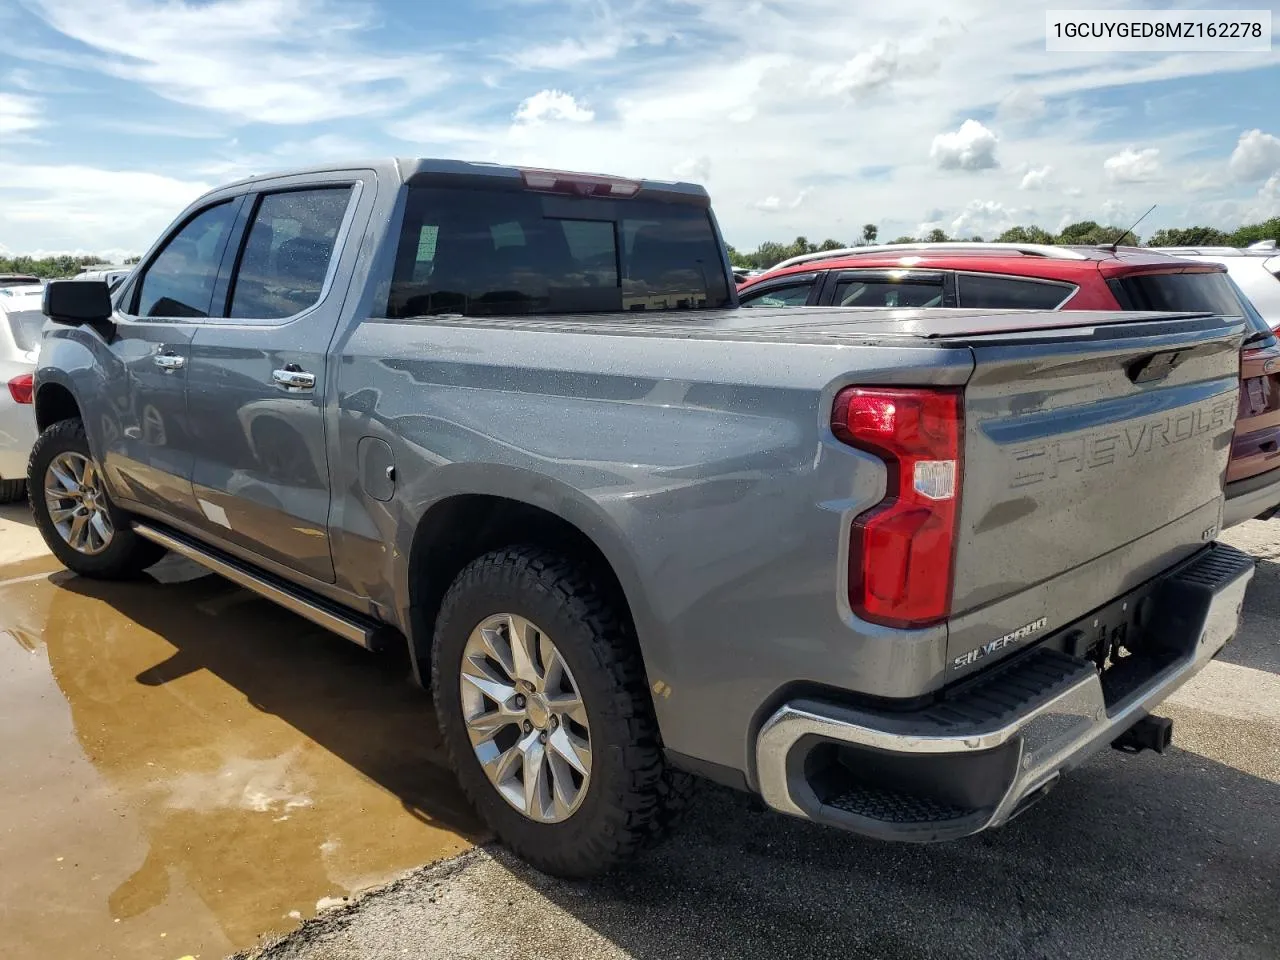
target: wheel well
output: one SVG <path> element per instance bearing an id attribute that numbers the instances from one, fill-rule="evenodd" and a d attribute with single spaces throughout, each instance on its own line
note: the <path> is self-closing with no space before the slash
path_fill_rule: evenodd
<path id="1" fill-rule="evenodd" d="M 42 432 L 54 423 L 82 416 L 74 396 L 66 387 L 56 383 L 41 385 L 36 397 L 35 412 L 38 429 Z"/>
<path id="2" fill-rule="evenodd" d="M 482 554 L 517 544 L 536 544 L 582 562 L 633 628 L 633 621 L 627 599 L 613 568 L 595 542 L 574 525 L 550 512 L 522 502 L 488 495 L 458 495 L 436 505 L 420 520 L 411 549 L 409 575 L 411 602 L 411 645 L 416 677 L 426 686 L 436 617 L 445 593 L 464 567 Z"/>

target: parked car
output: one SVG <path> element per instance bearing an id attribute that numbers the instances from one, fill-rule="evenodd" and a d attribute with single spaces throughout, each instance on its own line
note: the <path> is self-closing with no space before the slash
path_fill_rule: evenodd
<path id="1" fill-rule="evenodd" d="M 42 285 L 42 279 L 33 275 L 9 273 L 0 273 L 0 289 L 29 286 L 34 285 Z"/>
<path id="2" fill-rule="evenodd" d="M 1094 751 L 1110 743 L 1165 749 L 1170 725 L 1148 713 L 1233 636 L 1253 560 L 1215 541 L 1237 392 L 1241 317 L 1160 313 L 921 311 L 906 325 L 896 311 L 738 310 L 726 253 L 704 191 L 693 186 L 448 161 L 400 161 L 249 179 L 208 193 L 181 215 L 114 297 L 98 282 L 50 283 L 34 403 L 41 434 L 29 463 L 36 523 L 58 559 L 85 577 L 131 577 L 172 549 L 368 648 L 406 643 L 417 679 L 431 685 L 443 738 L 463 788 L 499 837 L 542 870 L 575 877 L 613 866 L 644 844 L 681 804 L 692 772 L 759 794 L 773 810 L 883 838 L 942 841 L 1005 823 Z"/>
<path id="3" fill-rule="evenodd" d="M 1151 248 L 1165 254 L 1223 264 L 1232 279 L 1243 291 L 1271 328 L 1280 327 L 1280 253 L 1275 240 L 1265 240 L 1245 248 L 1219 247 L 1181 247 Z"/>
<path id="4" fill-rule="evenodd" d="M 99 268 L 87 269 L 76 275 L 73 279 L 78 280 L 101 280 L 107 284 L 109 291 L 113 291 L 118 288 L 131 271 L 131 267 L 106 266 Z"/>
<path id="5" fill-rule="evenodd" d="M 1241 390 L 1235 435 L 1225 481 L 1224 527 L 1272 515 L 1280 505 L 1280 342 L 1218 264 L 1193 265 L 1187 260 L 1143 248 L 1067 246 L 959 242 L 936 244 L 901 244 L 847 249 L 792 258 L 739 288 L 742 306 L 865 306 L 1083 310 L 1145 310 L 1204 311 L 1245 316 L 1252 327 L 1240 355 Z"/>
<path id="6" fill-rule="evenodd" d="M 0 504 L 18 501 L 26 495 L 27 460 L 37 435 L 32 401 L 33 379 L 41 332 L 45 319 L 41 311 L 42 284 L 37 278 L 33 284 L 23 283 L 0 287 Z"/>

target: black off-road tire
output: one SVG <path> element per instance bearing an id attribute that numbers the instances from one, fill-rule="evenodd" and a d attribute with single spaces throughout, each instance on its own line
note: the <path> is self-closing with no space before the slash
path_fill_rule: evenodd
<path id="1" fill-rule="evenodd" d="M 14 503 L 23 499 L 26 494 L 26 481 L 22 479 L 15 479 L 11 480 L 0 480 L 0 505 Z"/>
<path id="2" fill-rule="evenodd" d="M 114 532 L 106 549 L 93 556 L 74 550 L 58 532 L 50 516 L 43 490 L 44 477 L 49 464 L 57 455 L 66 452 L 76 452 L 93 459 L 87 440 L 83 423 L 78 417 L 57 422 L 43 431 L 33 447 L 28 464 L 28 484 L 31 491 L 30 502 L 34 518 L 46 544 L 58 560 L 71 571 L 91 579 L 112 580 L 134 579 L 162 558 L 166 551 L 158 545 L 139 536 L 132 530 L 129 516 L 107 499 L 107 510 Z"/>
<path id="3" fill-rule="evenodd" d="M 444 742 L 464 792 L 499 839 L 517 855 L 545 873 L 568 878 L 593 876 L 624 862 L 660 836 L 685 803 L 693 778 L 667 767 L 643 666 L 629 618 L 580 564 L 537 546 L 515 546 L 487 554 L 470 563 L 457 577 L 444 598 L 436 624 L 432 654 L 433 695 Z M 536 823 L 506 802 L 489 781 L 474 752 L 466 729 L 459 684 L 463 653 L 469 635 L 484 619 L 502 612 L 525 617 L 547 632 L 568 664 L 579 689 L 589 720 L 593 755 L 591 777 L 581 804 L 566 820 L 556 823 Z"/>

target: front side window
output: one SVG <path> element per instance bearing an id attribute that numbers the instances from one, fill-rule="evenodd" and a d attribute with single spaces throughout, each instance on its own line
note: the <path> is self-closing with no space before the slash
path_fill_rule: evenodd
<path id="1" fill-rule="evenodd" d="M 706 209 L 697 205 L 547 195 L 531 191 L 410 187 L 387 314 L 399 318 L 451 313 L 475 316 L 696 309 L 727 306 L 730 295 L 719 246 Z"/>
<path id="2" fill-rule="evenodd" d="M 803 306 L 807 304 L 813 285 L 813 280 L 806 282 L 782 286 L 777 286 L 758 291 L 745 291 L 740 296 L 740 305 L 744 307 L 782 307 Z"/>
<path id="3" fill-rule="evenodd" d="M 994 309 L 1054 310 L 1061 306 L 1077 289 L 1075 285 L 1047 282 L 987 274 L 968 274 L 962 273 L 957 276 L 957 289 L 959 306 Z"/>
<path id="4" fill-rule="evenodd" d="M 833 305 L 848 307 L 935 307 L 943 305 L 944 290 L 942 277 L 920 277 L 909 274 L 896 275 L 886 274 L 882 275 L 851 278 L 842 278 L 837 284 Z"/>
<path id="5" fill-rule="evenodd" d="M 226 201 L 203 210 L 190 220 L 171 237 L 162 250 L 148 265 L 139 285 L 135 314 L 142 317 L 201 318 L 209 317 L 214 285 L 234 219 L 234 202 Z"/>
<path id="6" fill-rule="evenodd" d="M 233 281 L 230 317 L 274 320 L 287 318 L 311 307 L 319 300 L 338 233 L 345 216 L 352 192 L 351 186 L 339 186 L 266 194 L 261 197 L 248 232 Z"/>

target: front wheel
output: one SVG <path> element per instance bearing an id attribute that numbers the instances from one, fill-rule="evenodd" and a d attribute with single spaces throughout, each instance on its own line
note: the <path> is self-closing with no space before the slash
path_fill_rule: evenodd
<path id="1" fill-rule="evenodd" d="M 444 740 L 464 791 L 498 837 L 518 855 L 546 873 L 567 877 L 590 876 L 627 859 L 660 829 L 687 789 L 687 777 L 667 769 L 639 654 L 627 618 L 579 565 L 536 547 L 515 547 L 486 554 L 465 567 L 445 596 L 437 622 L 432 657 L 434 699 Z"/>
<path id="2" fill-rule="evenodd" d="M 21 479 L 13 480 L 0 480 L 0 505 L 15 503 L 26 497 L 26 481 Z"/>
<path id="3" fill-rule="evenodd" d="M 102 579 L 134 578 L 165 555 L 161 547 L 138 536 L 130 527 L 128 517 L 111 502 L 103 481 L 102 471 L 90 451 L 82 421 L 78 418 L 56 422 L 41 433 L 30 456 L 27 481 L 34 518 L 47 546 L 68 569 L 87 577 Z"/>

